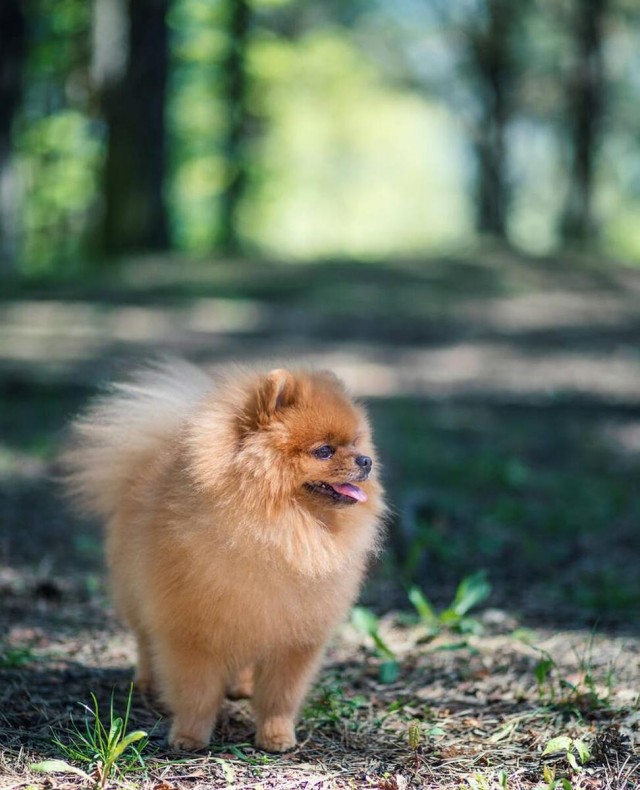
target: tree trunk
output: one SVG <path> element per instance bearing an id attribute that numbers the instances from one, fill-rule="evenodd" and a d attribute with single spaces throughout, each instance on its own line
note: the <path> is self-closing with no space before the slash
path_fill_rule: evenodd
<path id="1" fill-rule="evenodd" d="M 470 32 L 471 66 L 475 72 L 478 83 L 478 98 L 481 108 L 475 135 L 476 175 L 476 226 L 479 233 L 503 240 L 507 239 L 507 219 L 509 204 L 509 183 L 506 144 L 506 130 L 511 114 L 510 92 L 515 75 L 515 67 L 512 55 L 512 39 L 517 10 L 513 8 L 513 0 L 486 0 L 486 24 L 482 30 Z"/>
<path id="2" fill-rule="evenodd" d="M 606 0 L 577 0 L 576 17 L 574 23 L 576 61 L 567 86 L 568 127 L 571 152 L 571 161 L 568 190 L 561 220 L 561 235 L 564 242 L 575 244 L 583 244 L 593 240 L 597 234 L 593 213 L 593 186 L 598 144 L 600 139 L 604 108 L 605 88 L 603 57 L 603 29 L 608 4 Z"/>
<path id="3" fill-rule="evenodd" d="M 168 38 L 166 16 L 170 0 L 95 0 L 94 75 L 99 84 L 103 113 L 108 125 L 108 142 L 104 175 L 104 208 L 102 242 L 105 251 L 110 254 L 167 249 L 169 242 L 167 216 L 163 192 L 165 167 L 165 101 L 168 65 Z"/>
<path id="4" fill-rule="evenodd" d="M 22 93 L 22 82 L 24 61 L 26 52 L 26 26 L 22 0 L 1 0 L 0 5 L 0 272 L 13 270 L 16 262 L 18 241 L 17 176 L 12 160 L 12 125 L 19 106 Z"/>
<path id="5" fill-rule="evenodd" d="M 236 254 L 242 249 L 239 226 L 239 212 L 247 183 L 247 155 L 246 150 L 249 118 L 247 104 L 248 81 L 246 67 L 247 51 L 251 21 L 250 0 L 227 0 L 228 12 L 228 50 L 223 66 L 223 92 L 224 104 L 227 121 L 223 150 L 225 161 L 225 179 L 220 201 L 218 247 L 227 254 Z"/>

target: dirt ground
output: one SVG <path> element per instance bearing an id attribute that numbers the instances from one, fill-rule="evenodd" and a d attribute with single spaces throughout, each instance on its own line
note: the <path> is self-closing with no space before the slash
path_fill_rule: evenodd
<path id="1" fill-rule="evenodd" d="M 567 261 L 531 261 L 502 254 L 475 259 L 296 265 L 135 260 L 102 279 L 79 283 L 10 284 L 0 298 L 0 788 L 89 787 L 101 778 L 95 765 L 74 763 L 93 778 L 67 772 L 39 774 L 29 767 L 45 759 L 66 759 L 55 739 L 68 744 L 73 721 L 82 726 L 95 693 L 101 717 L 125 709 L 131 675 L 132 643 L 111 612 L 102 569 L 99 527 L 73 518 L 55 493 L 55 456 L 68 421 L 100 384 L 138 359 L 175 352 L 213 367 L 231 362 L 306 361 L 335 369 L 370 407 L 393 511 L 385 555 L 373 571 L 362 601 L 381 616 L 380 631 L 400 662 L 397 680 L 381 683 L 381 659 L 370 639 L 346 623 L 336 637 L 302 718 L 299 749 L 278 758 L 254 750 L 248 703 L 227 702 L 209 754 L 194 757 L 166 750 L 166 720 L 154 705 L 133 694 L 131 728 L 151 732 L 142 770 L 104 782 L 163 790 L 206 787 L 269 788 L 550 788 L 562 778 L 575 790 L 630 790 L 640 787 L 640 506 L 635 495 L 640 464 L 640 272 L 619 266 Z M 484 567 L 494 590 L 477 615 L 476 634 L 445 631 L 434 637 L 411 617 L 405 585 L 417 582 L 439 610 L 448 604 L 461 577 Z M 551 738 L 569 738 L 561 752 L 542 755 Z M 576 741 L 585 744 L 589 757 L 579 762 Z"/>

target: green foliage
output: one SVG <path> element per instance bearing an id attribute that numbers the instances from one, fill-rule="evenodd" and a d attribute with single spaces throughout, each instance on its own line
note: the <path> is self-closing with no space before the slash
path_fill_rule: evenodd
<path id="1" fill-rule="evenodd" d="M 104 152 L 88 118 L 76 110 L 66 109 L 30 122 L 20 139 L 19 156 L 23 171 L 38 187 L 28 194 L 23 217 L 25 238 L 24 259 L 24 274 L 33 275 L 54 268 L 59 274 L 77 270 L 78 257 L 85 241 L 89 214 L 98 196 L 98 171 Z"/>
<path id="2" fill-rule="evenodd" d="M 172 142 L 167 198 L 171 215 L 174 241 L 179 248 L 196 251 L 211 248 L 217 233 L 217 214 L 215 202 L 223 186 L 224 170 L 224 158 L 220 143 L 224 128 L 225 117 L 219 87 L 224 76 L 218 68 L 227 45 L 223 19 L 224 4 L 209 2 L 205 0 L 177 0 L 172 5 L 168 20 L 170 28 L 173 65 L 167 101 L 167 123 Z"/>
<path id="3" fill-rule="evenodd" d="M 421 722 L 413 720 L 409 724 L 407 730 L 407 738 L 409 746 L 414 752 L 417 751 L 421 741 Z"/>
<path id="4" fill-rule="evenodd" d="M 274 762 L 277 758 L 271 755 L 261 752 L 256 752 L 254 745 L 250 743 L 237 743 L 235 744 L 227 744 L 217 747 L 221 752 L 230 753 L 241 762 L 254 766 L 265 765 Z M 214 758 L 219 762 L 225 762 L 224 758 Z"/>
<path id="5" fill-rule="evenodd" d="M 62 760 L 56 759 L 52 759 L 29 765 L 31 771 L 38 773 L 67 773 L 76 775 L 93 783 L 92 777 L 84 771 Z"/>
<path id="6" fill-rule="evenodd" d="M 361 696 L 350 697 L 345 695 L 344 688 L 337 682 L 331 682 L 319 687 L 306 704 L 303 717 L 305 721 L 316 726 L 340 729 L 354 725 L 357 712 L 366 706 L 366 699 Z"/>
<path id="7" fill-rule="evenodd" d="M 433 726 L 427 727 L 422 721 L 416 720 L 411 720 L 407 726 L 406 736 L 408 745 L 413 754 L 414 768 L 415 772 L 419 769 L 421 760 L 421 750 L 425 740 L 444 735 L 445 731 L 440 726 Z"/>
<path id="8" fill-rule="evenodd" d="M 614 680 L 614 666 L 608 666 L 603 678 L 597 677 L 593 666 L 592 653 L 592 641 L 590 641 L 579 659 L 579 670 L 577 682 L 572 682 L 561 676 L 557 663 L 547 651 L 537 648 L 541 655 L 533 670 L 539 698 L 544 704 L 584 712 L 608 708 Z"/>
<path id="9" fill-rule="evenodd" d="M 288 0 L 256 0 L 245 69 L 249 79 L 244 152 L 249 161 L 249 186 L 240 217 L 244 237 L 254 248 L 302 258 L 341 254 L 365 256 L 419 251 L 457 244 L 473 235 L 466 160 L 475 143 L 465 132 L 480 109 L 479 62 L 465 44 L 478 39 L 484 19 L 477 5 L 440 4 L 439 12 L 416 3 L 400 8 L 373 3 L 365 13 L 330 2 L 315 16 Z M 99 91 L 92 74 L 92 4 L 81 0 L 35 0 L 25 5 L 30 30 L 23 107 L 15 131 L 23 205 L 18 213 L 23 223 L 23 270 L 29 273 L 76 270 L 88 252 L 95 252 L 94 226 L 103 208 L 100 182 L 108 138 Z M 173 0 L 167 19 L 170 31 L 170 75 L 165 107 L 169 142 L 166 191 L 174 242 L 180 250 L 211 250 L 220 224 L 220 199 L 229 171 L 223 131 L 231 111 L 222 102 L 226 75 L 221 65 L 230 46 L 225 4 L 201 0 Z M 513 70 L 521 84 L 513 111 L 519 132 L 508 150 L 517 189 L 508 229 L 517 243 L 537 252 L 550 250 L 557 241 L 557 221 L 566 174 L 558 170 L 558 118 L 565 115 L 567 57 L 572 31 L 551 3 L 524 3 L 516 15 Z M 636 217 L 638 201 L 632 166 L 617 167 L 638 157 L 629 137 L 638 94 L 628 63 L 638 20 L 624 19 L 620 7 L 608 10 L 607 44 L 619 53 L 608 74 L 611 89 L 625 109 L 621 117 L 612 114 L 605 145 L 617 154 L 601 164 L 598 183 L 608 196 L 601 242 L 610 250 L 637 258 L 640 246 Z M 416 72 L 413 62 L 425 36 L 433 43 L 432 54 Z M 515 466 L 507 472 L 517 482 L 527 471 Z M 460 99 L 466 116 L 460 124 Z"/>
<path id="10" fill-rule="evenodd" d="M 408 592 L 408 596 L 429 636 L 434 636 L 445 630 L 463 634 L 480 633 L 482 624 L 476 619 L 468 616 L 468 612 L 487 598 L 492 590 L 485 571 L 479 571 L 464 578 L 459 584 L 451 605 L 438 614 L 418 586 L 413 586 Z M 398 678 L 399 666 L 396 654 L 380 634 L 378 617 L 369 609 L 362 607 L 353 607 L 351 623 L 358 631 L 371 639 L 378 655 L 383 660 L 380 666 L 379 677 L 382 683 L 392 683 Z M 466 647 L 465 643 L 445 646 L 448 650 Z"/>
<path id="11" fill-rule="evenodd" d="M 586 744 L 580 739 L 562 735 L 553 738 L 546 743 L 542 756 L 554 755 L 560 753 L 564 753 L 567 762 L 570 768 L 576 773 L 580 771 L 582 766 L 588 761 L 591 755 L 590 751 Z"/>
<path id="12" fill-rule="evenodd" d="M 542 650 L 544 657 L 539 660 L 534 667 L 534 674 L 537 684 L 539 697 L 543 699 L 547 694 L 551 702 L 555 702 L 555 689 L 553 684 L 550 680 L 552 671 L 556 668 L 555 662 L 547 652 Z"/>
<path id="13" fill-rule="evenodd" d="M 83 705 L 86 713 L 83 724 L 78 726 L 74 721 L 64 741 L 57 736 L 53 737 L 53 742 L 69 760 L 88 766 L 97 786 L 103 789 L 110 780 L 123 777 L 128 773 L 145 769 L 145 764 L 142 754 L 148 744 L 148 734 L 142 730 L 128 731 L 133 689 L 133 684 L 128 694 L 124 716 L 118 715 L 114 709 L 114 697 L 112 693 L 107 719 L 103 721 L 96 695 L 91 692 L 92 706 Z"/>
<path id="14" fill-rule="evenodd" d="M 25 646 L 13 647 L 8 645 L 4 646 L 0 646 L 0 668 L 5 669 L 13 669 L 22 667 L 33 662 L 37 657 L 32 648 Z"/>
<path id="15" fill-rule="evenodd" d="M 88 72 L 90 55 L 91 5 L 83 0 L 35 0 L 25 6 L 30 35 L 25 66 L 26 80 L 23 107 L 15 126 L 14 140 L 19 188 L 14 199 L 19 208 L 19 226 L 17 233 L 22 238 L 21 271 L 28 275 L 53 270 L 61 274 L 78 271 L 78 257 L 90 232 L 91 219 L 98 197 L 97 177 L 104 152 L 105 139 L 100 126 L 88 111 L 89 95 Z"/>
<path id="16" fill-rule="evenodd" d="M 396 654 L 379 633 L 379 618 L 370 610 L 363 607 L 353 607 L 351 621 L 353 626 L 361 633 L 371 638 L 377 653 L 383 660 L 379 670 L 379 678 L 382 683 L 394 683 L 399 675 L 399 665 Z"/>
<path id="17" fill-rule="evenodd" d="M 481 624 L 476 618 L 468 617 L 468 612 L 487 599 L 491 592 L 491 586 L 487 578 L 486 571 L 481 570 L 464 578 L 458 586 L 453 600 L 449 607 L 437 613 L 420 588 L 414 585 L 408 590 L 408 597 L 422 622 L 430 635 L 435 635 L 444 630 L 450 630 L 461 634 L 478 633 L 482 630 Z"/>
<path id="18" fill-rule="evenodd" d="M 495 790 L 497 787 L 500 790 L 508 790 L 507 776 L 504 770 L 500 770 L 497 774 L 495 778 L 479 772 L 476 772 L 465 780 L 464 784 L 459 785 L 458 790 Z"/>
<path id="19" fill-rule="evenodd" d="M 547 786 L 542 790 L 573 790 L 573 786 L 569 780 L 563 777 L 556 779 L 555 776 L 555 770 L 551 766 L 545 765 L 543 768 L 543 776 Z"/>

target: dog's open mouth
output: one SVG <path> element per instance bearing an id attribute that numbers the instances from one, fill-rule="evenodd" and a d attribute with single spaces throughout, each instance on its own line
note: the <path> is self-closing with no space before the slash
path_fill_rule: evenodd
<path id="1" fill-rule="evenodd" d="M 367 501 L 367 494 L 363 489 L 350 483 L 336 484 L 330 484 L 323 482 L 310 482 L 306 484 L 307 490 L 329 497 L 336 502 L 347 504 L 353 504 Z"/>

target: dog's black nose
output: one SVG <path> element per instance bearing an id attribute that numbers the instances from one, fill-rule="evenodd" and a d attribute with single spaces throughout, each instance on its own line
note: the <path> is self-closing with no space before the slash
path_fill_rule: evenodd
<path id="1" fill-rule="evenodd" d="M 367 472 L 371 470 L 372 464 L 372 459 L 368 456 L 361 455 L 355 458 L 355 462 L 362 470 Z"/>

